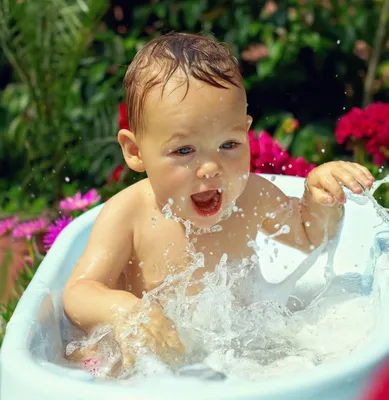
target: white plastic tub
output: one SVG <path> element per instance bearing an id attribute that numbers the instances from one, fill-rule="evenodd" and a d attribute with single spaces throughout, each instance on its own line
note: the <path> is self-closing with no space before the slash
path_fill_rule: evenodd
<path id="1" fill-rule="evenodd" d="M 346 206 L 346 216 L 339 246 L 335 257 L 336 273 L 355 272 L 365 273 L 366 268 L 376 267 L 381 289 L 382 317 L 372 338 L 365 347 L 355 352 L 345 359 L 326 364 L 304 373 L 274 380 L 231 385 L 221 382 L 210 382 L 192 378 L 155 380 L 152 385 L 148 384 L 131 387 L 122 383 L 96 381 L 86 372 L 63 367 L 56 364 L 63 358 L 63 347 L 61 337 L 63 315 L 61 300 L 61 291 L 86 244 L 92 224 L 100 210 L 100 206 L 86 213 L 71 224 L 64 230 L 46 257 L 22 298 L 9 325 L 0 356 L 0 400 L 91 400 L 112 398 L 116 400 L 145 399 L 197 399 L 316 400 L 335 400 L 358 399 L 372 373 L 379 363 L 389 355 L 389 317 L 384 304 L 389 304 L 388 273 L 389 258 L 386 249 L 386 231 L 377 236 L 378 232 L 386 229 L 380 222 L 371 204 L 362 207 L 350 202 Z M 264 250 L 260 255 L 266 268 L 262 271 L 267 279 L 274 282 L 280 281 L 285 275 L 285 262 L 296 267 L 304 257 L 300 252 L 278 244 L 279 256 L 272 265 L 267 262 L 269 255 Z M 303 293 L 323 283 L 323 269 L 326 259 L 323 255 L 312 270 L 299 281 L 297 290 Z M 303 179 L 277 176 L 275 183 L 290 195 L 301 196 L 303 189 Z M 377 265 L 369 265 L 371 250 L 378 256 Z M 264 241 L 261 236 L 257 241 Z"/>

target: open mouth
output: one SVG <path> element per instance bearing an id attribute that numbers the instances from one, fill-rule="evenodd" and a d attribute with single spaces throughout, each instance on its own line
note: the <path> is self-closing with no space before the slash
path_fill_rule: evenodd
<path id="1" fill-rule="evenodd" d="M 197 213 L 202 216 L 210 216 L 216 214 L 220 210 L 222 202 L 222 193 L 218 190 L 211 190 L 203 192 L 194 194 L 191 197 L 192 203 Z"/>

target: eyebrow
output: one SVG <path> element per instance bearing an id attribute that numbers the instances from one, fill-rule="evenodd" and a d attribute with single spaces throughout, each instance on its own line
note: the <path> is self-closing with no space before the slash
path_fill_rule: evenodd
<path id="1" fill-rule="evenodd" d="M 189 131 L 191 132 L 177 132 L 173 133 L 171 137 L 166 140 L 163 144 L 164 147 L 174 140 L 179 139 L 184 139 L 189 137 L 193 134 L 197 132 L 194 131 Z M 236 125 L 230 130 L 235 132 L 240 131 L 246 130 L 246 125 L 244 124 L 238 124 L 240 125 Z"/>
<path id="2" fill-rule="evenodd" d="M 173 134 L 172 135 L 172 136 L 167 139 L 163 144 L 163 146 L 165 146 L 171 142 L 176 139 L 183 139 L 189 137 L 192 133 L 177 132 Z"/>

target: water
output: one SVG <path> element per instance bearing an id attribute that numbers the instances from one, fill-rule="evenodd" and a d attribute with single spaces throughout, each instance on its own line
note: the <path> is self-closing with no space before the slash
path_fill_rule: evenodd
<path id="1" fill-rule="evenodd" d="M 149 310 L 153 304 L 161 305 L 166 315 L 172 320 L 185 347 L 185 355 L 172 364 L 166 364 L 150 351 L 139 345 L 135 364 L 130 368 L 121 371 L 118 375 L 133 384 L 158 376 L 189 376 L 209 380 L 253 380 L 273 378 L 283 375 L 310 369 L 327 362 L 346 356 L 365 344 L 375 325 L 377 291 L 371 288 L 372 278 L 351 273 L 336 277 L 333 260 L 339 235 L 331 241 L 325 242 L 311 253 L 285 280 L 277 284 L 268 283 L 262 274 L 256 254 L 261 251 L 253 240 L 247 244 L 253 248 L 253 256 L 237 262 L 229 260 L 227 254 L 223 255 L 213 272 L 205 272 L 200 282 L 193 280 L 193 273 L 204 266 L 204 254 L 196 253 L 192 237 L 207 232 L 203 230 L 194 231 L 191 223 L 178 218 L 171 212 L 170 203 L 163 210 L 165 218 L 172 218 L 185 225 L 188 242 L 188 253 L 192 255 L 194 262 L 185 272 L 169 277 L 158 287 L 143 296 L 142 302 L 145 310 Z M 108 327 L 101 327 L 89 337 L 68 345 L 68 352 L 83 346 L 98 346 L 98 352 L 83 366 L 97 377 L 104 378 L 111 372 L 120 358 L 120 350 L 113 340 L 112 330 Z M 310 270 L 324 249 L 327 253 L 327 263 L 323 273 L 326 283 L 310 304 L 306 304 L 292 295 L 298 280 Z M 384 222 L 389 222 L 387 211 L 378 205 L 373 196 L 374 192 L 381 184 L 389 181 L 389 177 L 376 183 L 370 191 L 365 190 L 359 197 L 347 192 L 348 199 L 363 204 L 370 200 Z M 189 286 L 200 283 L 205 288 L 194 296 L 186 296 Z M 273 237 L 288 232 L 289 226 L 283 225 Z M 210 229 L 214 231 L 222 228 L 218 226 Z M 147 311 L 143 321 L 147 321 Z"/>

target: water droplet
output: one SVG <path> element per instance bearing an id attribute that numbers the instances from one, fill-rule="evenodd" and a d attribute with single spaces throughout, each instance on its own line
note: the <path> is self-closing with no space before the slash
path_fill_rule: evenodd
<path id="1" fill-rule="evenodd" d="M 65 180 L 66 182 L 70 182 L 70 178 L 69 177 L 65 177 Z"/>
<path id="2" fill-rule="evenodd" d="M 337 43 L 338 46 L 341 42 L 340 40 L 337 40 L 336 44 Z"/>
<path id="3" fill-rule="evenodd" d="M 311 223 L 308 221 L 306 221 L 305 224 L 306 227 L 310 227 Z"/>
<path id="4" fill-rule="evenodd" d="M 325 153 L 325 149 L 323 147 L 321 150 L 321 153 Z"/>

